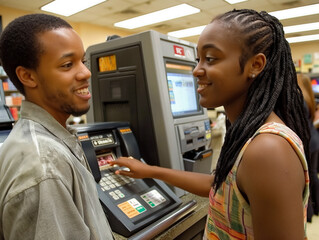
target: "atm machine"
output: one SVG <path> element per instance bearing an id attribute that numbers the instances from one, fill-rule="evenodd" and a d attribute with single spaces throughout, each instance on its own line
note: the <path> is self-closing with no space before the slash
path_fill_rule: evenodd
<path id="1" fill-rule="evenodd" d="M 122 156 L 131 156 L 137 159 L 141 159 L 141 155 L 135 138 L 128 122 L 103 122 L 92 124 L 72 126 L 77 130 L 77 136 L 81 143 L 85 154 L 96 182 L 99 197 L 101 204 L 113 231 L 131 239 L 150 239 L 172 225 L 174 223 L 188 214 L 196 208 L 196 201 L 191 201 L 183 205 L 181 201 L 166 184 L 161 181 L 154 179 L 135 179 L 124 176 L 116 175 L 115 172 L 120 167 L 116 166 L 110 166 L 106 161 L 115 159 Z"/>
<path id="2" fill-rule="evenodd" d="M 196 64 L 195 58 L 196 54 L 196 44 L 180 40 L 151 30 L 126 37 L 115 39 L 89 47 L 86 52 L 88 66 L 92 73 L 90 85 L 92 95 L 91 108 L 87 115 L 88 122 L 125 121 L 129 122 L 137 140 L 142 155 L 147 163 L 175 169 L 207 173 L 211 173 L 212 157 L 212 149 L 210 148 L 211 134 L 210 122 L 207 114 L 207 110 L 199 105 L 199 96 L 197 92 L 197 79 L 193 76 L 192 72 Z M 179 196 L 185 195 L 185 191 L 173 187 L 175 193 Z"/>

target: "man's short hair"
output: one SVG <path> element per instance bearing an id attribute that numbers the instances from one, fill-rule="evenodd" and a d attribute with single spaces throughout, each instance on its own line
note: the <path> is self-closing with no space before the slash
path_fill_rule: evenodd
<path id="1" fill-rule="evenodd" d="M 72 28 L 72 26 L 64 20 L 58 17 L 46 14 L 29 14 L 17 18 L 7 25 L 0 37 L 0 57 L 1 63 L 10 80 L 11 80 L 17 89 L 23 94 L 25 94 L 24 87 L 18 78 L 15 71 L 18 66 L 21 66 L 30 69 L 36 69 L 38 66 L 40 57 L 43 51 L 42 47 L 38 39 L 38 35 L 44 32 L 60 28 Z"/>

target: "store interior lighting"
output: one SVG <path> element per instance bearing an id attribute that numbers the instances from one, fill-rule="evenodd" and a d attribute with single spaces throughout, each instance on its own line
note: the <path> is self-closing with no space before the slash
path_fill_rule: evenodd
<path id="1" fill-rule="evenodd" d="M 115 23 L 114 26 L 129 29 L 133 29 L 149 25 L 156 23 L 165 21 L 193 14 L 200 12 L 200 9 L 191 6 L 187 4 L 181 4 L 176 6 L 168 8 L 147 14 L 119 22 Z"/>
<path id="2" fill-rule="evenodd" d="M 289 26 L 284 27 L 284 30 L 285 34 L 292 33 L 303 32 L 307 31 L 318 30 L 319 28 L 319 22 L 315 22 L 313 23 L 301 24 L 297 25 Z"/>
<path id="3" fill-rule="evenodd" d="M 317 14 L 319 14 L 319 4 L 314 4 L 310 5 L 299 7 L 282 10 L 272 12 L 268 13 L 270 14 L 273 16 L 274 16 L 280 20 L 288 19 L 293 18 L 307 16 Z"/>
<path id="4" fill-rule="evenodd" d="M 115 23 L 114 26 L 129 29 L 133 29 L 181 17 L 193 14 L 200 12 L 200 9 L 199 9 L 187 4 L 181 4 L 176 6 L 175 6 L 140 16 Z M 107 0 L 67 0 L 69 1 L 61 0 L 55 0 L 42 7 L 41 10 L 65 16 L 70 16 L 76 13 L 105 1 Z M 312 15 L 319 14 L 319 3 L 310 5 L 271 12 L 268 12 L 280 20 Z M 206 25 L 184 29 L 166 33 L 169 35 L 178 38 L 182 38 L 199 35 Z M 319 30 L 319 22 L 312 23 L 301 24 L 297 25 L 284 27 L 285 34 L 315 30 Z M 286 39 L 291 43 L 302 41 L 307 41 L 318 40 L 316 34 L 314 35 L 309 35 L 297 37 L 291 37 Z M 247 1 L 248 0 L 224 0 L 231 4 Z"/>
<path id="5" fill-rule="evenodd" d="M 242 2 L 249 1 L 247 0 L 225 0 L 227 3 L 232 4 L 236 4 Z"/>
<path id="6" fill-rule="evenodd" d="M 285 19 L 298 17 L 311 15 L 315 14 L 319 14 L 319 3 L 311 5 L 283 10 L 268 13 L 276 17 L 280 20 Z M 315 22 L 313 23 L 301 24 L 297 25 L 289 26 L 284 27 L 285 34 L 292 33 L 302 32 L 314 30 L 319 30 L 319 22 Z M 169 35 L 178 38 L 183 38 L 193 36 L 200 35 L 205 26 L 197 26 L 199 27 L 194 27 L 166 33 Z M 318 40 L 316 35 L 308 35 L 304 36 L 287 38 L 290 43 L 305 41 L 309 41 Z"/>
<path id="7" fill-rule="evenodd" d="M 41 7 L 41 10 L 48 12 L 49 12 L 64 16 L 70 16 L 74 14 L 101 3 L 107 1 L 105 0 L 56 0 L 54 1 L 53 1 L 48 4 Z"/>
<path id="8" fill-rule="evenodd" d="M 319 34 L 312 34 L 314 35 L 309 35 L 294 37 L 286 38 L 286 40 L 290 43 L 305 42 L 310 41 L 319 40 Z"/>

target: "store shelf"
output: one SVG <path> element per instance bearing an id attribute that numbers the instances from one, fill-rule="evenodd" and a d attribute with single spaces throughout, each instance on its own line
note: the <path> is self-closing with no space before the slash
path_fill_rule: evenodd
<path id="1" fill-rule="evenodd" d="M 317 73 L 308 73 L 307 75 L 311 78 L 319 78 L 319 72 Z"/>
<path id="2" fill-rule="evenodd" d="M 22 105 L 6 105 L 11 108 L 11 107 L 14 108 L 12 107 L 18 108 L 22 107 L 20 106 Z"/>
<path id="3" fill-rule="evenodd" d="M 17 121 L 19 117 L 19 115 L 22 99 L 23 101 L 24 97 L 15 87 L 8 77 L 4 75 L 0 75 L 0 80 L 1 78 L 3 87 L 5 100 L 6 104 L 9 108 L 15 121 Z"/>
<path id="4" fill-rule="evenodd" d="M 19 91 L 17 90 L 4 90 L 5 95 L 15 93 L 19 93 Z"/>

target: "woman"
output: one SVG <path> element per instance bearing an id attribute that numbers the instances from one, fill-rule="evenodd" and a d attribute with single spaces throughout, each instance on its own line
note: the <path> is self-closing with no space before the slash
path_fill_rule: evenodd
<path id="1" fill-rule="evenodd" d="M 223 106 L 231 126 L 227 131 L 216 169 L 212 175 L 181 171 L 146 165 L 136 160 L 125 158 L 120 158 L 112 163 L 128 167 L 130 171 L 121 170 L 116 173 L 137 178 L 157 178 L 198 195 L 209 197 L 210 204 L 204 239 L 282 239 L 305 239 L 306 210 L 309 193 L 309 182 L 306 158 L 308 158 L 309 131 L 303 105 L 303 98 L 297 83 L 296 75 L 288 43 L 285 39 L 281 23 L 275 18 L 264 12 L 259 13 L 252 10 L 233 10 L 217 17 L 203 30 L 198 42 L 198 64 L 193 73 L 198 79 L 198 91 L 200 95 L 200 105 L 212 108 Z"/>

